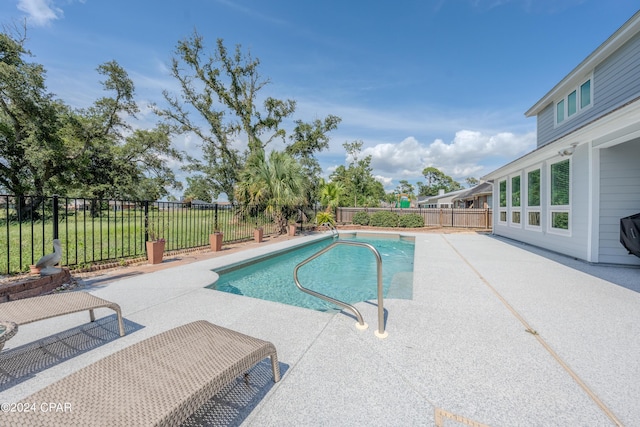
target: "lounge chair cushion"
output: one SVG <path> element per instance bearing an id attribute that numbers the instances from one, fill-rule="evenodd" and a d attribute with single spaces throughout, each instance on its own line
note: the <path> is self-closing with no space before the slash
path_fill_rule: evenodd
<path id="1" fill-rule="evenodd" d="M 102 359 L 50 385 L 21 401 L 39 404 L 53 402 L 69 405 L 57 412 L 36 410 L 22 413 L 0 413 L 0 426 L 146 426 L 150 425 L 165 426 L 179 425 L 224 387 L 265 358 L 270 356 L 275 382 L 279 381 L 280 374 L 275 347 L 271 343 L 203 321 L 197 321 L 170 330 L 146 339 Z"/>
<path id="2" fill-rule="evenodd" d="M 99 308 L 109 308 L 115 311 L 117 315 L 120 336 L 124 336 L 125 334 L 121 311 L 119 305 L 86 292 L 63 292 L 59 293 L 39 296 L 12 301 L 0 303 L 0 319 L 13 322 L 20 325 L 82 311 L 89 311 L 91 321 L 95 321 L 94 309 Z"/>

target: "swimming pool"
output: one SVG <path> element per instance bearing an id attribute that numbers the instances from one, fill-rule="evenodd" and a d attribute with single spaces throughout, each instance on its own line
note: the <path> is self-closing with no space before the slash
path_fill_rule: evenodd
<path id="1" fill-rule="evenodd" d="M 300 291 L 294 283 L 293 272 L 296 265 L 333 242 L 332 237 L 308 244 L 302 245 L 276 255 L 250 260 L 244 263 L 214 270 L 221 277 L 207 288 L 322 311 L 338 311 L 338 307 L 328 302 Z M 377 267 L 375 257 L 368 248 L 343 245 L 339 245 L 299 269 L 298 278 L 302 286 L 351 304 L 377 298 Z M 350 240 L 368 243 L 374 246 L 382 257 L 383 287 L 385 297 L 411 299 L 413 278 L 414 246 L 414 238 L 397 235 L 369 235 L 361 233 L 355 234 L 340 235 L 341 240 Z"/>

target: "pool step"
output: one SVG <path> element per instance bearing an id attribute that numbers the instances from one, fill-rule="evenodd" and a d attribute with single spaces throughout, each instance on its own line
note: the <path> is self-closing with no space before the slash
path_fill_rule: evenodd
<path id="1" fill-rule="evenodd" d="M 397 272 L 392 278 L 390 286 L 386 296 L 388 298 L 413 300 L 413 272 Z"/>

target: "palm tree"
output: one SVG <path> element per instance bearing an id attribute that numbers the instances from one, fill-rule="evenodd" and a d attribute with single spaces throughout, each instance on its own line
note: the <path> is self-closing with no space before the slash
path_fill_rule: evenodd
<path id="1" fill-rule="evenodd" d="M 285 234 L 287 230 L 287 219 L 284 214 L 284 210 L 304 203 L 306 193 L 304 176 L 301 167 L 298 162 L 289 155 L 283 152 L 273 151 L 266 157 L 264 151 L 259 151 L 251 155 L 246 164 L 244 169 L 240 174 L 240 178 L 235 190 L 236 198 L 241 202 L 247 205 L 255 205 L 263 207 L 266 213 L 272 216 L 280 234 Z"/>
<path id="2" fill-rule="evenodd" d="M 328 183 L 323 180 L 321 180 L 319 192 L 319 198 L 322 205 L 325 206 L 327 211 L 333 212 L 339 205 L 340 199 L 345 191 L 345 187 L 339 182 L 328 182 Z"/>

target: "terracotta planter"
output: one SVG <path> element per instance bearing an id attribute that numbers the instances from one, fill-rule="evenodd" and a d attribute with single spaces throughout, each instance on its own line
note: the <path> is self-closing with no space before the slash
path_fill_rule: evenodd
<path id="1" fill-rule="evenodd" d="M 148 260 L 150 264 L 158 264 L 162 262 L 164 249 L 165 245 L 165 241 L 146 241 L 147 254 Z"/>
<path id="2" fill-rule="evenodd" d="M 41 273 L 41 269 L 40 268 L 35 266 L 36 265 L 30 265 L 30 274 L 35 275 L 39 275 Z"/>
<path id="3" fill-rule="evenodd" d="M 297 224 L 289 224 L 288 229 L 288 235 L 291 236 L 295 236 L 297 227 Z"/>
<path id="4" fill-rule="evenodd" d="M 262 242 L 263 238 L 263 229 L 261 228 L 257 228 L 255 229 L 254 230 L 254 240 L 257 244 L 258 243 Z"/>
<path id="5" fill-rule="evenodd" d="M 213 233 L 215 234 L 210 234 L 210 246 L 212 251 L 222 251 L 223 233 Z"/>

